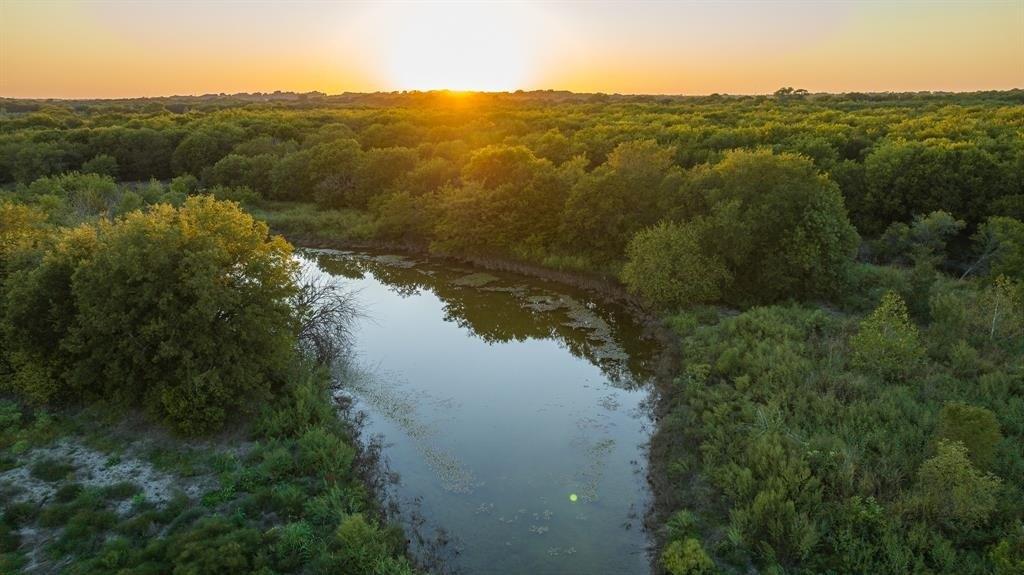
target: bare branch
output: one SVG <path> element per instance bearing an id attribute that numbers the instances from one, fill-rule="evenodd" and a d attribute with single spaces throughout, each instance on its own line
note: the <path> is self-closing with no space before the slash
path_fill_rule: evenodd
<path id="1" fill-rule="evenodd" d="M 298 335 L 301 346 L 315 357 L 319 363 L 328 363 L 334 361 L 347 347 L 351 341 L 354 322 L 364 315 L 357 302 L 357 291 L 345 289 L 335 278 L 309 271 L 304 271 L 297 281 L 301 288 L 291 303 L 299 320 L 299 330 Z"/>

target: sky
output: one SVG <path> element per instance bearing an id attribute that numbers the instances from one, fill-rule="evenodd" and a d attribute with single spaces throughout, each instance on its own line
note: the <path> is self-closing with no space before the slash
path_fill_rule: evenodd
<path id="1" fill-rule="evenodd" d="M 356 92 L 441 89 L 491 91 L 545 89 L 632 94 L 762 94 L 787 85 L 816 92 L 881 91 L 960 91 L 1024 88 L 1024 0 L 698 1 L 446 2 L 386 2 L 207 0 L 0 0 L 0 97 L 103 98 L 268 91 Z"/>

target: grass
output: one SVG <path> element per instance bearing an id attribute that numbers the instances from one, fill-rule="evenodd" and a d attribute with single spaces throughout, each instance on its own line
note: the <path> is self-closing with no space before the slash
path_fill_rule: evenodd
<path id="1" fill-rule="evenodd" d="M 56 482 L 66 478 L 75 470 L 74 466 L 68 464 L 55 459 L 47 458 L 34 463 L 30 468 L 30 472 L 33 477 L 50 482 Z"/>
<path id="2" fill-rule="evenodd" d="M 27 551 L 16 531 L 26 526 L 49 534 L 39 556 L 62 567 L 62 572 L 74 575 L 118 572 L 147 573 L 250 573 L 330 573 L 375 571 L 392 575 L 411 575 L 415 571 L 406 557 L 402 530 L 381 522 L 378 505 L 361 480 L 352 431 L 336 413 L 330 401 L 327 373 L 303 362 L 277 400 L 265 408 L 244 439 L 253 443 L 252 449 L 211 453 L 167 442 L 145 454 L 153 466 L 183 479 L 207 475 L 216 477 L 216 485 L 194 500 L 181 493 L 161 504 L 146 500 L 140 485 L 130 481 L 88 486 L 72 481 L 72 466 L 47 457 L 30 465 L 31 475 L 54 485 L 54 496 L 43 504 L 4 496 L 0 518 L 0 573 L 16 572 L 25 564 Z M 97 432 L 88 419 L 97 415 L 87 410 L 59 416 L 30 412 L 9 399 L 0 405 L 5 443 L 0 455 L 15 466 L 26 465 L 31 452 L 12 453 L 18 440 L 38 447 L 58 429 L 80 431 L 70 437 L 85 440 L 85 430 L 92 429 L 91 445 L 108 445 L 123 457 L 131 448 Z"/>
<path id="3" fill-rule="evenodd" d="M 292 237 L 301 237 L 332 241 L 358 241 L 371 239 L 376 231 L 373 217 L 369 213 L 351 209 L 341 210 L 324 209 L 310 203 L 278 202 L 265 201 L 246 206 L 247 211 L 256 218 L 265 221 L 273 231 Z"/>

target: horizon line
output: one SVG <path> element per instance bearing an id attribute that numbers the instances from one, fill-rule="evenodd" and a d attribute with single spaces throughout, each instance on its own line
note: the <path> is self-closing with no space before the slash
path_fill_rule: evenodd
<path id="1" fill-rule="evenodd" d="M 316 96 L 322 98 L 361 96 L 458 95 L 511 96 L 550 93 L 560 93 L 577 96 L 642 97 L 696 98 L 705 97 L 745 97 L 774 96 L 777 92 L 738 93 L 718 92 L 704 93 L 658 92 L 577 92 L 572 90 L 552 88 L 520 89 L 507 91 L 441 89 L 411 90 L 346 91 L 335 93 L 328 93 L 317 90 L 303 91 L 283 90 L 267 91 L 183 93 L 159 95 L 102 97 L 77 96 L 73 97 L 53 96 L 0 96 L 1 101 L 60 101 L 64 102 L 154 100 L 181 98 L 201 98 L 243 96 Z M 810 91 L 783 85 L 780 89 L 789 88 L 803 91 L 798 94 L 807 96 L 822 95 L 849 95 L 853 94 L 872 95 L 950 95 L 1024 91 L 1023 85 L 1018 87 L 965 90 L 943 90 L 939 89 L 919 90 L 816 91 Z"/>

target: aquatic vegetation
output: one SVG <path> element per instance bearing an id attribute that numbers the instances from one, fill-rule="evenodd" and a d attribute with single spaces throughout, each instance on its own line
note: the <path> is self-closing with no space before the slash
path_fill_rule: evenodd
<path id="1" fill-rule="evenodd" d="M 478 272 L 459 277 L 451 282 L 455 285 L 476 288 L 482 287 L 494 282 L 498 281 L 499 278 L 490 274 L 482 272 Z"/>
<path id="2" fill-rule="evenodd" d="M 424 459 L 434 472 L 445 490 L 457 493 L 469 493 L 481 483 L 468 468 L 455 456 L 433 445 L 433 439 L 438 431 L 437 425 L 423 422 L 419 410 L 423 403 L 437 402 L 435 405 L 451 407 L 455 403 L 449 398 L 435 399 L 422 389 L 410 394 L 408 384 L 395 376 L 385 372 L 365 370 L 346 364 L 341 380 L 346 382 L 344 388 L 372 406 L 376 412 L 398 425 L 407 436 L 414 442 Z"/>

